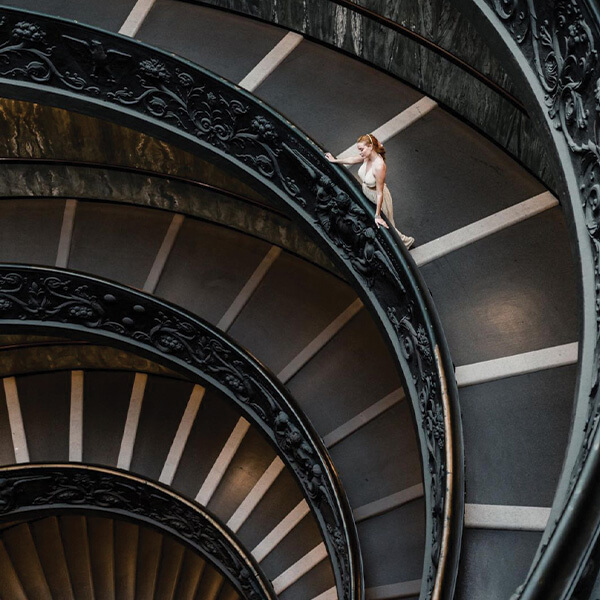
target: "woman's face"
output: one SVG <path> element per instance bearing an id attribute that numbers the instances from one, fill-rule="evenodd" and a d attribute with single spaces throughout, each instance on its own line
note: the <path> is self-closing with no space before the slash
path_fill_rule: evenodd
<path id="1" fill-rule="evenodd" d="M 372 145 L 367 144 L 363 142 L 359 142 L 357 146 L 360 155 L 362 159 L 366 159 L 369 158 L 373 150 L 373 149 Z"/>

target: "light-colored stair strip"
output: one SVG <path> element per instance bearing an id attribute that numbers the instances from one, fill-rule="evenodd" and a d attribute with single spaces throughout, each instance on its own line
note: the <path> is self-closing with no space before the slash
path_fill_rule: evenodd
<path id="1" fill-rule="evenodd" d="M 142 406 L 145 389 L 148 377 L 145 373 L 136 373 L 131 393 L 129 406 L 117 463 L 117 467 L 122 469 L 129 470 L 131 463 L 133 452 Z"/>
<path id="2" fill-rule="evenodd" d="M 201 487 L 195 499 L 200 504 L 206 506 L 209 502 L 235 455 L 249 428 L 249 423 L 242 416 L 238 421 Z"/>
<path id="3" fill-rule="evenodd" d="M 321 543 L 278 576 L 272 582 L 276 594 L 280 594 L 283 592 L 327 557 L 327 552 L 324 543 Z"/>
<path id="4" fill-rule="evenodd" d="M 70 415 L 69 434 L 69 462 L 82 462 L 83 456 L 83 416 L 84 374 L 82 370 L 71 371 Z"/>
<path id="5" fill-rule="evenodd" d="M 395 390 L 327 435 L 323 439 L 326 446 L 330 448 L 349 436 L 399 402 L 404 398 L 404 391 L 400 388 Z M 284 463 L 276 457 L 228 521 L 227 525 L 233 532 L 237 532 L 273 484 L 284 468 Z"/>
<path id="6" fill-rule="evenodd" d="M 138 0 L 133 7 L 118 33 L 129 37 L 133 37 L 136 35 L 155 2 L 155 0 Z"/>
<path id="7" fill-rule="evenodd" d="M 438 258 L 527 219 L 558 205 L 558 201 L 554 195 L 547 191 L 517 204 L 422 245 L 411 251 L 412 256 L 418 266 L 422 266 Z"/>
<path id="8" fill-rule="evenodd" d="M 354 509 L 353 513 L 355 521 L 358 522 L 387 513 L 412 501 L 423 497 L 424 493 L 423 485 L 420 483 L 406 489 Z"/>
<path id="9" fill-rule="evenodd" d="M 68 264 L 72 239 L 77 205 L 77 200 L 72 199 L 68 199 L 65 203 L 58 248 L 56 257 L 55 266 L 61 268 L 66 268 Z"/>
<path id="10" fill-rule="evenodd" d="M 420 594 L 421 584 L 421 580 L 414 580 L 405 582 L 368 588 L 365 591 L 365 596 L 366 600 L 385 600 L 409 598 L 421 595 Z"/>
<path id="11" fill-rule="evenodd" d="M 373 131 L 364 133 L 370 133 L 383 143 L 390 139 L 420 119 L 438 106 L 435 101 L 427 97 L 423 97 L 400 113 Z M 358 155 L 357 143 L 354 144 L 339 154 L 337 158 L 346 158 L 350 156 Z"/>
<path id="12" fill-rule="evenodd" d="M 272 246 L 224 314 L 221 318 L 217 325 L 218 328 L 226 332 L 231 326 L 260 284 L 281 253 L 281 248 L 276 246 Z"/>
<path id="13" fill-rule="evenodd" d="M 25 463 L 29 462 L 29 455 L 24 425 L 20 405 L 16 380 L 14 377 L 8 377 L 3 379 L 3 383 L 10 427 L 14 453 L 16 463 Z"/>
<path id="14" fill-rule="evenodd" d="M 75 600 L 65 554 L 57 517 L 49 517 L 30 523 L 31 530 L 42 566 L 45 573 L 52 598 L 59 598 L 63 600 Z"/>
<path id="15" fill-rule="evenodd" d="M 89 549 L 89 542 L 86 516 L 66 516 L 59 518 L 60 529 L 71 580 L 74 595 L 77 600 L 95 600 Z"/>
<path id="16" fill-rule="evenodd" d="M 287 382 L 323 348 L 364 306 L 360 299 L 357 299 L 337 317 L 313 340 L 295 357 L 280 372 L 277 376 L 283 383 Z"/>
<path id="17" fill-rule="evenodd" d="M 143 291 L 151 294 L 155 291 L 169 256 L 174 245 L 184 220 L 184 216 L 180 214 L 175 214 L 172 218 L 171 222 L 158 251 L 143 287 Z"/>
<path id="18" fill-rule="evenodd" d="M 2 576 L 0 576 L 0 597 L 12 600 L 28 600 L 20 580 L 16 572 L 3 542 L 0 539 L 0 572 Z"/>
<path id="19" fill-rule="evenodd" d="M 473 504 L 466 503 L 465 508 L 465 527 L 483 529 L 534 531 L 543 531 L 547 524 L 551 509 L 543 507 L 501 505 Z"/>
<path id="20" fill-rule="evenodd" d="M 576 363 L 578 358 L 578 342 L 567 344 L 481 362 L 457 367 L 455 372 L 457 384 L 460 387 L 479 384 L 504 378 L 572 364 Z"/>
<path id="21" fill-rule="evenodd" d="M 11 528 L 3 532 L 2 539 L 27 596 L 39 600 L 52 600 L 51 594 L 28 522 Z"/>
<path id="22" fill-rule="evenodd" d="M 293 529 L 310 511 L 309 507 L 306 500 L 302 500 L 296 507 L 289 512 L 286 516 L 270 533 L 266 535 L 258 545 L 252 550 L 252 554 L 257 561 L 261 562 Z"/>
<path id="23" fill-rule="evenodd" d="M 273 484 L 284 468 L 284 464 L 280 458 L 276 457 L 269 466 L 230 518 L 227 525 L 233 533 L 236 533 L 244 523 Z"/>
<path id="24" fill-rule="evenodd" d="M 327 448 L 331 448 L 354 433 L 391 408 L 404 399 L 404 393 L 402 388 L 398 388 L 337 428 L 328 434 L 322 439 Z"/>
<path id="25" fill-rule="evenodd" d="M 159 481 L 167 485 L 171 484 L 176 472 L 203 398 L 205 393 L 205 388 L 199 385 L 195 385 L 192 391 L 171 446 L 160 475 Z"/>
<path id="26" fill-rule="evenodd" d="M 251 92 L 257 89 L 265 80 L 300 43 L 303 39 L 302 35 L 289 31 L 266 56 L 240 81 L 239 86 Z"/>
<path id="27" fill-rule="evenodd" d="M 337 591 L 336 587 L 332 587 L 312 599 L 313 600 L 338 600 Z"/>

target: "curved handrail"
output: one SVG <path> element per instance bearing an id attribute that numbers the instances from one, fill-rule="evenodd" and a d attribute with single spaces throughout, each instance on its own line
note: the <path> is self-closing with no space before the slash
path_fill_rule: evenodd
<path id="1" fill-rule="evenodd" d="M 600 555 L 600 351 L 600 61 L 600 11 L 593 0 L 469 0 L 468 4 L 478 9 L 481 23 L 498 37 L 498 50 L 503 51 L 528 96 L 527 109 L 544 126 L 541 131 L 554 151 L 563 202 L 579 256 L 582 277 L 583 323 L 573 425 L 564 465 L 547 527 L 528 575 L 513 597 L 525 600 L 561 600 L 569 598 L 587 598 L 597 577 Z"/>
<path id="2" fill-rule="evenodd" d="M 341 598 L 349 598 L 361 565 L 357 534 L 350 509 L 339 479 L 323 444 L 283 386 L 255 359 L 215 327 L 200 319 L 144 293 L 93 277 L 56 269 L 15 265 L 0 265 L 0 326 L 4 332 L 48 332 L 88 339 L 100 338 L 153 360 L 204 384 L 219 390 L 241 410 L 245 417 L 259 428 L 293 473 L 318 523 L 329 554 Z"/>
<path id="3" fill-rule="evenodd" d="M 463 497 L 462 430 L 457 415 L 458 398 L 450 358 L 428 291 L 395 232 L 373 227 L 372 208 L 349 173 L 325 160 L 321 149 L 298 129 L 249 93 L 193 64 L 130 39 L 55 18 L 4 8 L 0 9 L 0 88 L 3 95 L 57 105 L 94 115 L 137 128 L 217 162 L 250 181 L 295 216 L 344 271 L 374 315 L 392 349 L 404 379 L 405 392 L 411 401 L 422 456 L 426 512 L 426 544 L 421 596 L 439 598 L 453 596 L 462 531 Z M 340 598 L 360 598 L 363 584 L 360 569 L 353 571 L 346 589 L 337 581 Z"/>
<path id="4" fill-rule="evenodd" d="M 226 527 L 206 509 L 181 497 L 164 486 L 132 474 L 103 467 L 62 464 L 35 465 L 0 467 L 0 523 L 47 513 L 90 513 L 120 516 L 147 524 L 173 537 L 202 556 L 223 574 L 246 600 L 277 600 L 272 586 L 252 556 Z"/>

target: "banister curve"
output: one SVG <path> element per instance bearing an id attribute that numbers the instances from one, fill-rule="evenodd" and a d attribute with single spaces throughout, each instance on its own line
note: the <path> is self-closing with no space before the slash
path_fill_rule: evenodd
<path id="1" fill-rule="evenodd" d="M 143 523 L 171 536 L 203 557 L 224 575 L 245 600 L 277 600 L 276 595 L 271 584 L 250 553 L 246 551 L 232 533 L 208 510 L 181 497 L 165 486 L 132 474 L 104 467 L 58 463 L 0 467 L 0 522 L 60 514 L 100 514 L 119 517 L 139 523 Z"/>
<path id="2" fill-rule="evenodd" d="M 572 427 L 565 460 L 547 526 L 528 574 L 512 600 L 558 600 L 595 598 L 600 587 L 600 406 L 600 58 L 600 5 L 594 0 L 460 0 L 461 6 L 480 29 L 486 28 L 493 45 L 522 91 L 528 114 L 537 121 L 539 133 L 552 153 L 562 203 L 570 230 L 572 245 L 579 263 L 582 319 L 577 385 Z"/>
<path id="3" fill-rule="evenodd" d="M 280 382 L 247 352 L 235 344 L 214 326 L 205 321 L 154 297 L 96 277 L 50 268 L 0 264 L 0 328 L 4 333 L 44 331 L 85 340 L 98 339 L 146 357 L 207 386 L 217 389 L 240 409 L 246 419 L 256 425 L 294 475 L 319 526 L 330 558 L 340 597 L 351 598 L 353 588 L 358 585 L 361 563 L 357 534 L 351 511 L 334 467 L 319 437 Z"/>
<path id="4" fill-rule="evenodd" d="M 411 402 L 422 457 L 426 510 L 426 544 L 421 598 L 452 598 L 461 540 L 464 505 L 463 451 L 457 392 L 450 357 L 428 290 L 395 232 L 374 228 L 371 205 L 345 170 L 326 161 L 320 148 L 283 117 L 239 87 L 187 61 L 126 38 L 56 18 L 4 8 L 0 8 L 0 93 L 10 97 L 36 101 L 103 117 L 142 130 L 227 167 L 259 187 L 304 227 L 345 273 L 373 315 L 390 347 L 402 374 L 406 393 Z M 364 585 L 358 559 L 351 565 L 346 588 L 337 577 L 339 599 L 361 599 Z"/>

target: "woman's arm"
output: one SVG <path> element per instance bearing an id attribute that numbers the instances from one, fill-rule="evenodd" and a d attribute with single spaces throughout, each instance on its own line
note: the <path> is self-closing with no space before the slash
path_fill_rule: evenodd
<path id="1" fill-rule="evenodd" d="M 359 155 L 345 158 L 341 159 L 335 158 L 330 152 L 325 154 L 326 159 L 333 163 L 340 164 L 357 164 L 363 162 L 363 158 Z"/>
<path id="2" fill-rule="evenodd" d="M 381 212 L 383 203 L 383 197 L 386 172 L 386 167 L 385 162 L 381 161 L 383 164 L 373 167 L 373 172 L 376 182 L 376 201 L 375 222 L 378 228 L 382 226 L 388 229 L 389 227 L 381 216 Z"/>

